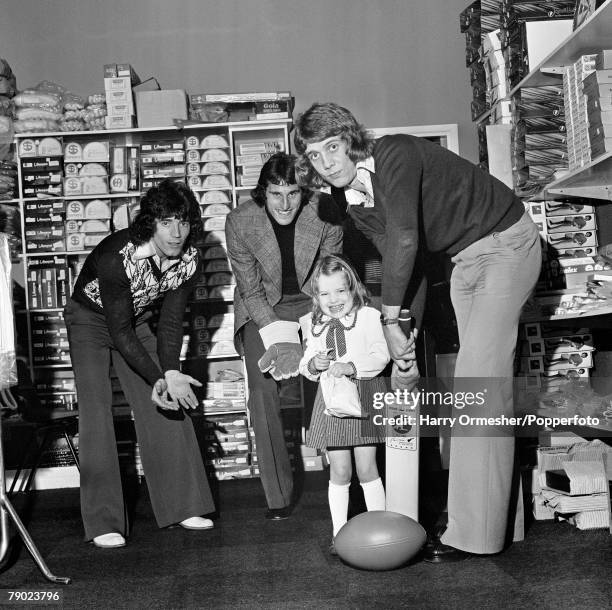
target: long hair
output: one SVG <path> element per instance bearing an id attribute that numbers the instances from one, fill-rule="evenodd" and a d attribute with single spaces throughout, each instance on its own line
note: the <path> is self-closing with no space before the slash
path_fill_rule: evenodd
<path id="1" fill-rule="evenodd" d="M 193 192 L 185 184 L 166 179 L 157 186 L 150 188 L 141 199 L 139 212 L 130 227 L 130 238 L 137 245 L 147 242 L 153 237 L 156 229 L 156 222 L 161 219 L 170 217 L 190 221 L 190 231 L 185 243 L 186 250 L 191 243 L 196 243 L 202 232 L 202 223 L 201 214 L 198 202 Z"/>
<path id="2" fill-rule="evenodd" d="M 310 281 L 310 287 L 312 295 L 313 305 L 312 323 L 316 324 L 321 322 L 323 314 L 321 310 L 319 298 L 318 294 L 319 290 L 319 279 L 322 275 L 329 276 L 337 272 L 343 273 L 345 277 L 349 291 L 353 298 L 353 309 L 357 310 L 370 303 L 370 295 L 367 289 L 362 283 L 352 265 L 344 258 L 338 255 L 327 255 L 318 260 L 313 271 Z"/>
<path id="3" fill-rule="evenodd" d="M 350 159 L 354 162 L 362 161 L 372 155 L 374 143 L 374 138 L 363 125 L 359 123 L 351 112 L 337 103 L 314 103 L 304 112 L 298 116 L 294 128 L 294 141 L 295 149 L 299 154 L 296 166 L 296 174 L 299 184 L 315 188 L 322 187 L 325 183 L 314 169 L 304 152 L 308 144 L 319 142 L 337 136 L 347 143 L 348 148 L 347 153 Z"/>
<path id="4" fill-rule="evenodd" d="M 282 185 L 290 185 L 297 184 L 295 167 L 296 159 L 295 155 L 280 152 L 271 156 L 262 167 L 259 177 L 257 186 L 251 190 L 251 198 L 261 207 L 265 206 L 266 200 L 266 190 L 269 184 Z M 301 205 L 305 204 L 312 196 L 312 191 L 308 188 L 301 186 Z"/>

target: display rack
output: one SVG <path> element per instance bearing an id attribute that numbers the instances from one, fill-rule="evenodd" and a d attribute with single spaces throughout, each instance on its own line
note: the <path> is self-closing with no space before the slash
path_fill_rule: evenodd
<path id="1" fill-rule="evenodd" d="M 226 214 L 249 197 L 265 158 L 277 150 L 289 151 L 290 118 L 226 123 L 191 123 L 177 126 L 69 132 L 21 133 L 15 137 L 18 166 L 19 197 L 14 200 L 20 209 L 22 246 L 21 253 L 26 308 L 16 313 L 25 319 L 21 340 L 27 354 L 31 378 L 42 404 L 50 408 L 71 409 L 78 408 L 62 311 L 84 258 L 107 233 L 128 225 L 144 192 L 165 177 L 187 182 L 201 204 L 204 237 L 198 246 L 204 259 L 204 270 L 189 304 L 184 323 L 182 367 L 209 388 L 220 369 L 231 369 L 243 377 L 243 397 L 229 408 L 204 406 L 202 415 L 206 418 L 242 417 L 249 422 L 246 398 L 246 370 L 243 360 L 233 347 L 233 299 L 234 281 L 227 257 L 224 228 Z M 131 420 L 131 412 L 120 390 L 116 387 L 113 400 L 116 420 Z M 56 472 L 57 466 L 39 469 L 35 483 L 38 488 L 71 485 L 68 481 L 49 483 L 49 472 Z M 89 143 L 103 155 L 79 159 L 74 150 L 84 150 Z M 52 145 L 55 139 L 60 149 L 32 154 L 32 147 Z M 101 172 L 101 167 L 107 174 L 88 182 L 82 171 Z M 75 484 L 73 468 L 61 465 L 59 469 Z M 74 210 L 87 210 L 100 206 L 101 213 L 90 215 Z M 80 232 L 85 226 L 97 229 L 96 233 Z M 216 467 L 213 458 L 208 465 Z M 127 458 L 134 458 L 131 449 Z"/>

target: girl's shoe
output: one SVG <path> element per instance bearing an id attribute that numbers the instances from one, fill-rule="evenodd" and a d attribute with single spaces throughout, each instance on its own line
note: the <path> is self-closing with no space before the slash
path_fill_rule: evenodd
<path id="1" fill-rule="evenodd" d="M 117 548 L 122 547 L 126 545 L 126 541 L 124 537 L 120 534 L 115 532 L 104 534 L 93 538 L 93 544 L 100 548 Z"/>
<path id="2" fill-rule="evenodd" d="M 179 523 L 180 526 L 186 529 L 195 530 L 204 530 L 213 528 L 214 524 L 212 520 L 205 518 L 197 516 L 198 517 L 192 517 L 184 520 Z"/>

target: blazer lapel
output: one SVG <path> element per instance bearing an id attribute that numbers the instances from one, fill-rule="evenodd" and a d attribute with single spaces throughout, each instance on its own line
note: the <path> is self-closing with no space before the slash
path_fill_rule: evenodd
<path id="1" fill-rule="evenodd" d="M 251 250 L 259 262 L 266 275 L 277 285 L 280 293 L 282 282 L 282 267 L 280 250 L 270 221 L 264 209 L 258 207 L 254 210 L 254 214 L 248 218 L 250 224 L 246 228 L 245 235 L 250 245 Z"/>
<path id="2" fill-rule="evenodd" d="M 302 287 L 307 279 L 320 245 L 323 228 L 323 224 L 318 216 L 317 209 L 317 205 L 313 203 L 308 203 L 302 211 L 296 223 L 294 243 L 294 256 L 297 279 L 300 287 Z"/>

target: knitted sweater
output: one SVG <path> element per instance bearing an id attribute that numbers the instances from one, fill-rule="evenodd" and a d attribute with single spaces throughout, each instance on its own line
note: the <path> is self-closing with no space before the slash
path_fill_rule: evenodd
<path id="1" fill-rule="evenodd" d="M 349 213 L 357 226 L 377 247 L 383 256 L 382 289 L 382 302 L 386 305 L 401 305 L 412 274 L 418 250 L 421 244 L 426 252 L 443 252 L 452 256 L 488 234 L 505 230 L 519 220 L 524 213 L 524 205 L 511 189 L 482 169 L 445 148 L 422 138 L 408 135 L 389 135 L 377 140 L 374 148 L 375 172 L 372 176 L 375 207 L 350 206 Z"/>

